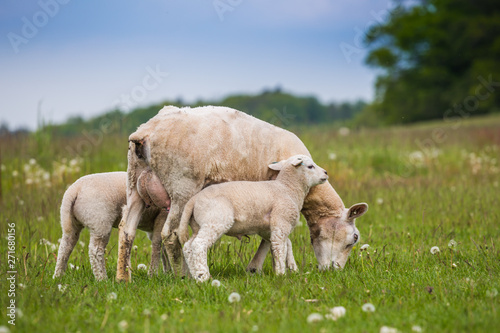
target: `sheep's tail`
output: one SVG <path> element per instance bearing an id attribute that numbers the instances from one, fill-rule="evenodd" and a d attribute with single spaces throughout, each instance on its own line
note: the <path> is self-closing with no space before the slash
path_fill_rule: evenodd
<path id="1" fill-rule="evenodd" d="M 186 243 L 189 237 L 189 231 L 188 229 L 189 223 L 193 213 L 195 201 L 192 197 L 187 203 L 184 208 L 179 226 L 177 230 L 178 239 L 182 245 Z"/>

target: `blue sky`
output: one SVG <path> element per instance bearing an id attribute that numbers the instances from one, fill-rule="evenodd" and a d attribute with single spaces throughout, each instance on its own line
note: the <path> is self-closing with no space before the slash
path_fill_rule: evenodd
<path id="1" fill-rule="evenodd" d="M 198 99 L 213 99 L 236 93 L 254 93 L 279 85 L 287 91 L 301 95 L 314 95 L 324 102 L 363 99 L 372 100 L 375 71 L 364 65 L 365 50 L 359 42 L 360 33 L 391 9 L 391 1 L 370 0 L 335 1 L 319 0 L 156 0 L 146 1 L 48 0 L 30 1 L 4 0 L 0 13 L 0 88 L 2 93 L 0 122 L 6 122 L 13 128 L 24 126 L 35 129 L 39 112 L 48 122 L 61 122 L 73 115 L 92 116 L 120 106 L 123 110 L 179 97 L 188 102 Z M 346 56 L 346 46 L 353 52 Z"/>

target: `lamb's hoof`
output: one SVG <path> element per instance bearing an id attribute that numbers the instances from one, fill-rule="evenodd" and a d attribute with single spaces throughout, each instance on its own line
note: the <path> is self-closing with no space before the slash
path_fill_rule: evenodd
<path id="1" fill-rule="evenodd" d="M 255 267 L 248 267 L 247 266 L 246 271 L 253 274 L 257 273 L 261 273 L 261 270 Z"/>

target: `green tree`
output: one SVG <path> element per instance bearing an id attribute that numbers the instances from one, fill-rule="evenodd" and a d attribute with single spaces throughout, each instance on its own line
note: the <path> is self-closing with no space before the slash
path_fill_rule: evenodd
<path id="1" fill-rule="evenodd" d="M 370 50 L 366 60 L 368 65 L 382 69 L 382 74 L 378 76 L 376 83 L 376 96 L 372 110 L 387 123 L 404 123 L 422 120 L 491 112 L 498 111 L 500 106 L 500 30 L 500 2 L 496 0 L 428 0 L 414 6 L 399 5 L 392 10 L 386 22 L 372 28 L 366 35 L 366 42 Z"/>

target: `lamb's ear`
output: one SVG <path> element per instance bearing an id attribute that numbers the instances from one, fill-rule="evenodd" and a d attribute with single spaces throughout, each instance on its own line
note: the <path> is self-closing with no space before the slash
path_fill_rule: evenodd
<path id="1" fill-rule="evenodd" d="M 348 215 L 348 219 L 352 220 L 359 217 L 363 215 L 367 212 L 368 208 L 368 205 L 365 203 L 357 203 L 359 204 L 355 204 L 349 208 Z"/>
<path id="2" fill-rule="evenodd" d="M 302 157 L 298 156 L 296 156 L 291 160 L 291 164 L 294 166 L 297 166 L 301 164 L 303 161 Z"/>
<path id="3" fill-rule="evenodd" d="M 276 171 L 280 171 L 282 169 L 283 165 L 283 161 L 279 161 L 281 162 L 274 162 L 268 165 L 269 168 Z"/>

